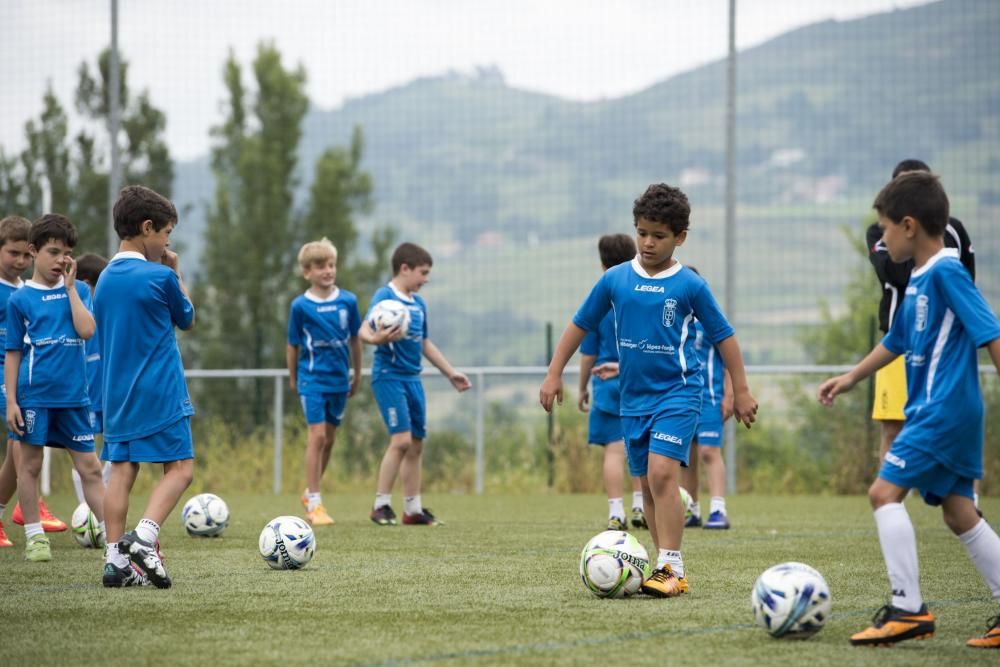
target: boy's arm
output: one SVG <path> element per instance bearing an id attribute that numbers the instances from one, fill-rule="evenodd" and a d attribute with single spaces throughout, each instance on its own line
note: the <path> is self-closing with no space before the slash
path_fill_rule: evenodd
<path id="1" fill-rule="evenodd" d="M 161 259 L 161 263 L 171 269 L 175 274 L 178 282 L 179 288 L 184 297 L 192 306 L 193 312 L 193 303 L 183 281 L 179 266 L 179 256 L 174 252 L 167 249 Z M 192 312 L 190 321 L 186 327 L 180 327 L 185 331 L 190 331 L 195 326 L 196 313 Z"/>
<path id="2" fill-rule="evenodd" d="M 7 393 L 6 418 L 8 428 L 13 432 L 19 435 L 23 435 L 23 420 L 17 400 L 17 388 L 21 355 L 20 350 L 7 350 L 5 358 L 4 381 Z"/>
<path id="3" fill-rule="evenodd" d="M 996 338 L 989 342 L 986 346 L 992 361 L 999 374 L 1000 372 L 1000 338 Z"/>
<path id="4" fill-rule="evenodd" d="M 384 328 L 377 330 L 373 330 L 368 320 L 364 320 L 358 332 L 358 336 L 362 342 L 372 345 L 381 345 L 386 343 L 398 341 L 404 337 L 404 333 L 400 327 Z"/>
<path id="5" fill-rule="evenodd" d="M 78 335 L 85 340 L 90 339 L 96 330 L 96 324 L 93 316 L 80 297 L 76 287 L 76 276 L 77 268 L 76 261 L 68 256 L 64 279 L 64 285 L 69 299 L 73 324 Z"/>
<path id="6" fill-rule="evenodd" d="M 724 392 L 721 406 L 722 410 L 722 416 L 724 422 L 734 415 L 734 398 L 732 377 L 727 368 L 724 372 Z"/>
<path id="7" fill-rule="evenodd" d="M 818 401 L 827 406 L 831 406 L 836 395 L 848 391 L 859 381 L 871 375 L 895 359 L 898 355 L 892 352 L 880 342 L 866 357 L 847 373 L 827 380 L 821 384 L 818 390 Z"/>
<path id="8" fill-rule="evenodd" d="M 297 374 L 298 352 L 298 347 L 287 343 L 286 350 L 286 363 L 289 374 L 289 385 L 292 391 L 297 391 Z"/>
<path id="9" fill-rule="evenodd" d="M 351 361 L 353 368 L 353 376 L 351 380 L 348 397 L 355 396 L 362 374 L 363 346 L 359 336 L 354 336 L 350 338 L 350 349 Z"/>
<path id="10" fill-rule="evenodd" d="M 741 350 L 735 336 L 729 336 L 716 345 L 731 382 L 733 398 L 733 415 L 749 429 L 754 421 L 758 406 L 757 402 L 750 392 L 743 362 Z"/>
<path id="11" fill-rule="evenodd" d="M 471 383 L 464 374 L 454 369 L 436 346 L 428 338 L 424 338 L 423 343 L 423 354 L 451 383 L 459 392 L 465 391 L 471 387 Z"/>
<path id="12" fill-rule="evenodd" d="M 592 355 L 582 354 L 580 359 L 579 382 L 578 407 L 580 411 L 585 412 L 589 409 L 588 404 L 590 400 L 588 388 L 591 374 L 597 358 L 596 355 Z"/>
<path id="13" fill-rule="evenodd" d="M 548 371 L 539 392 L 540 403 L 547 412 L 551 412 L 554 401 L 562 405 L 563 394 L 562 373 L 570 359 L 580 345 L 587 332 L 572 322 L 570 322 L 562 334 L 554 352 L 553 357 L 548 367 Z"/>

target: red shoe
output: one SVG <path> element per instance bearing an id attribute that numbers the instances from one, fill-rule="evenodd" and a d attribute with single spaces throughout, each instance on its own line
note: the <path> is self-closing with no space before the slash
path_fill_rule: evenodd
<path id="1" fill-rule="evenodd" d="M 39 497 L 39 510 L 40 520 L 42 527 L 45 532 L 62 532 L 67 530 L 67 524 L 54 516 L 47 507 L 43 498 Z M 23 526 L 25 521 L 18 501 L 12 513 L 12 519 L 13 523 Z"/>
<path id="2" fill-rule="evenodd" d="M 9 547 L 13 547 L 13 543 L 10 541 L 5 532 L 2 521 L 0 521 L 0 548 Z"/>
<path id="3" fill-rule="evenodd" d="M 439 526 L 444 525 L 444 522 L 436 518 L 429 509 L 424 508 L 421 514 L 408 514 L 404 513 L 402 521 L 403 525 L 424 525 Z"/>

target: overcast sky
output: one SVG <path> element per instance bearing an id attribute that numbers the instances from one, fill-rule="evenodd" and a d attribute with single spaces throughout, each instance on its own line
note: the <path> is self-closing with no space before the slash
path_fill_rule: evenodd
<path id="1" fill-rule="evenodd" d="M 728 0 L 287 0 L 276 2 L 252 0 L 119 0 L 120 49 L 129 62 L 131 88 L 147 88 L 168 119 L 167 139 L 176 158 L 185 159 L 208 152 L 208 128 L 217 121 L 222 97 L 221 67 L 230 47 L 244 63 L 249 63 L 260 40 L 273 40 L 289 64 L 302 63 L 308 71 L 308 92 L 313 105 L 332 109 L 348 98 L 381 91 L 419 77 L 487 65 L 498 65 L 510 85 L 578 100 L 620 96 L 726 55 Z M 110 40 L 110 0 L 0 0 L 0 144 L 8 151 L 23 147 L 23 122 L 38 113 L 47 81 L 70 109 L 78 64 L 94 57 Z M 742 50 L 797 27 L 830 18 L 842 20 L 923 3 L 927 0 L 737 0 L 737 45 Z"/>

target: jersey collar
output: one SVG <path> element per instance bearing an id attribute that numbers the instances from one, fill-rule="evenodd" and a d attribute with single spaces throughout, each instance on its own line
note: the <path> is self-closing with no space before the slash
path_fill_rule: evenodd
<path id="1" fill-rule="evenodd" d="M 24 286 L 25 282 L 19 278 L 16 284 L 0 278 L 0 284 L 9 286 L 16 289 Z"/>
<path id="2" fill-rule="evenodd" d="M 387 285 L 397 298 L 399 300 L 408 303 L 415 303 L 416 301 L 414 297 L 405 295 L 390 281 Z"/>
<path id="3" fill-rule="evenodd" d="M 49 291 L 58 289 L 64 287 L 64 279 L 61 275 L 56 285 L 50 287 L 30 279 L 24 282 L 24 285 L 35 289 Z"/>
<path id="4" fill-rule="evenodd" d="M 136 251 L 122 251 L 117 253 L 112 257 L 111 262 L 118 260 L 125 259 L 138 259 L 146 261 L 146 257 L 140 253 Z"/>
<path id="5" fill-rule="evenodd" d="M 927 271 L 936 263 L 940 260 L 948 257 L 959 258 L 959 253 L 957 249 L 953 248 L 945 247 L 930 258 L 928 260 L 923 266 L 918 269 L 914 269 L 911 273 L 911 277 L 918 277 Z"/>
<path id="6" fill-rule="evenodd" d="M 679 261 L 675 264 L 667 269 L 658 273 L 658 274 L 650 276 L 642 266 L 637 255 L 630 263 L 633 270 L 637 275 L 644 279 L 662 279 L 670 277 L 677 274 L 684 266 Z"/>
<path id="7" fill-rule="evenodd" d="M 331 294 L 331 295 L 324 299 L 317 296 L 308 291 L 304 292 L 304 297 L 308 300 L 312 301 L 316 303 L 328 303 L 336 300 L 339 296 L 340 292 L 340 288 L 335 288 Z"/>

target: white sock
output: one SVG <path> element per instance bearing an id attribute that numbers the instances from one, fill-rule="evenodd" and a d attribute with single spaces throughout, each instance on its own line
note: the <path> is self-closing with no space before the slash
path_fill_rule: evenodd
<path id="1" fill-rule="evenodd" d="M 391 505 L 392 494 L 382 494 L 376 493 L 373 509 L 378 509 L 379 507 Z"/>
<path id="2" fill-rule="evenodd" d="M 980 519 L 979 523 L 967 532 L 958 536 L 976 567 L 989 587 L 994 599 L 1000 603 L 1000 538 L 985 520 Z"/>
<path id="3" fill-rule="evenodd" d="M 120 568 L 124 568 L 129 566 L 129 557 L 119 552 L 117 542 L 107 544 L 105 551 L 105 563 L 109 562 Z"/>
<path id="4" fill-rule="evenodd" d="M 717 511 L 723 512 L 721 513 L 725 515 L 726 513 L 726 505 L 724 497 L 713 496 L 710 500 L 710 508 L 709 513 L 711 514 Z"/>
<path id="5" fill-rule="evenodd" d="M 72 479 L 76 495 L 79 503 L 85 503 L 86 501 L 83 491 L 82 480 L 78 471 L 74 468 L 72 471 Z"/>
<path id="6" fill-rule="evenodd" d="M 160 527 L 156 522 L 144 517 L 138 523 L 135 531 L 138 537 L 142 540 L 150 544 L 155 544 L 158 538 Z"/>
<path id="7" fill-rule="evenodd" d="M 700 518 L 701 516 L 700 507 L 700 503 L 696 500 L 692 500 L 690 504 L 689 508 L 693 517 Z"/>
<path id="8" fill-rule="evenodd" d="M 321 493 L 317 492 L 306 492 L 307 506 L 307 511 L 313 511 L 318 505 L 322 504 Z"/>
<path id="9" fill-rule="evenodd" d="M 99 531 L 105 544 L 107 544 L 106 526 L 104 521 L 101 521 L 98 525 Z"/>
<path id="10" fill-rule="evenodd" d="M 609 510 L 609 518 L 615 518 L 624 519 L 624 505 L 622 496 L 617 498 L 608 498 Z"/>
<path id="11" fill-rule="evenodd" d="M 25 535 L 27 540 L 36 535 L 43 535 L 44 531 L 40 522 L 37 523 L 27 524 L 24 525 Z"/>
<path id="12" fill-rule="evenodd" d="M 684 578 L 684 567 L 681 552 L 667 549 L 658 549 L 657 569 L 661 568 L 665 565 L 669 564 L 674 574 L 679 578 Z"/>
<path id="13" fill-rule="evenodd" d="M 875 510 L 874 514 L 879 538 L 892 590 L 892 605 L 909 612 L 918 612 L 923 603 L 919 582 L 919 571 L 916 540 L 914 528 L 906 510 L 902 503 L 889 503 Z"/>
<path id="14" fill-rule="evenodd" d="M 420 495 L 415 495 L 417 496 L 404 497 L 404 513 L 410 515 L 421 515 L 423 512 L 421 497 Z"/>
<path id="15" fill-rule="evenodd" d="M 644 509 L 643 499 L 643 495 L 641 491 L 633 492 L 632 507 L 633 510 L 640 510 L 640 511 Z"/>

